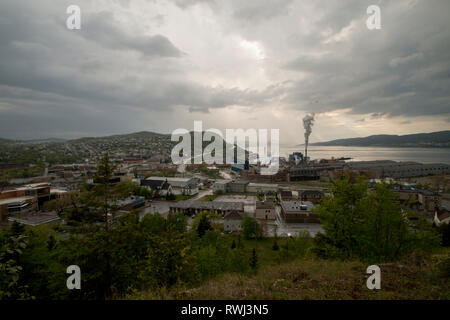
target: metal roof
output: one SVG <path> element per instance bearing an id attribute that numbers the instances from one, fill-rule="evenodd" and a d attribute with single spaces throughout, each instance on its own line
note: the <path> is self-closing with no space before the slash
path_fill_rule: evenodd
<path id="1" fill-rule="evenodd" d="M 188 209 L 213 210 L 233 210 L 244 211 L 244 204 L 241 202 L 205 201 L 191 201 L 187 200 L 185 201 L 180 201 L 176 203 L 170 205 L 171 208 Z"/>

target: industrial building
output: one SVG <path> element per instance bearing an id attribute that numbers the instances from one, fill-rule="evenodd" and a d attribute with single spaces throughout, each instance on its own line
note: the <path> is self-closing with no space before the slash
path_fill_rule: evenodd
<path id="1" fill-rule="evenodd" d="M 52 226 L 61 222 L 61 218 L 54 212 L 35 212 L 27 211 L 29 212 L 22 213 L 12 216 L 8 218 L 9 223 L 17 222 L 25 225 L 32 226 L 47 225 Z"/>
<path id="2" fill-rule="evenodd" d="M 248 192 L 248 188 L 249 182 L 247 181 L 222 180 L 221 180 L 214 182 L 213 189 L 213 191 L 216 192 L 221 191 L 219 192 L 228 193 L 246 193 Z"/>
<path id="3" fill-rule="evenodd" d="M 4 224 L 8 224 L 8 217 L 15 215 L 22 214 L 32 211 L 35 212 L 42 209 L 44 203 L 52 198 L 50 184 L 46 183 L 35 183 L 3 191 L 0 194 L 0 223 Z"/>
<path id="4" fill-rule="evenodd" d="M 213 187 L 213 192 L 216 193 L 225 193 L 229 190 L 228 189 L 227 187 L 229 182 L 231 182 L 231 180 L 218 180 L 214 182 Z"/>
<path id="5" fill-rule="evenodd" d="M 304 161 L 304 157 L 302 152 L 293 152 L 293 153 L 289 155 L 288 159 L 290 163 L 297 165 L 297 164 L 305 162 Z"/>
<path id="6" fill-rule="evenodd" d="M 216 213 L 224 216 L 232 211 L 236 211 L 240 213 L 240 214 L 244 214 L 244 204 L 241 202 L 231 202 L 209 201 L 201 201 L 199 200 L 195 201 L 191 201 L 181 201 L 171 204 L 169 211 L 171 213 L 182 213 L 189 216 L 201 213 L 205 211 Z"/>
<path id="7" fill-rule="evenodd" d="M 288 201 L 292 200 L 293 197 L 292 192 L 291 190 L 280 190 L 279 195 L 279 199 L 283 201 Z"/>
<path id="8" fill-rule="evenodd" d="M 324 197 L 324 193 L 318 190 L 306 190 L 302 191 L 299 191 L 299 199 L 302 201 L 309 201 L 313 203 L 314 204 L 318 204 L 323 197 Z"/>
<path id="9" fill-rule="evenodd" d="M 289 182 L 296 181 L 315 180 L 319 180 L 321 175 L 320 171 L 324 170 L 324 168 L 313 167 L 309 166 L 292 166 L 294 167 L 290 167 L 288 172 L 286 176 L 286 181 Z"/>
<path id="10" fill-rule="evenodd" d="M 281 210 L 282 216 L 286 223 L 319 223 L 319 218 L 318 214 L 311 213 L 314 207 L 314 203 L 307 201 L 281 201 Z"/>
<path id="11" fill-rule="evenodd" d="M 263 194 L 270 192 L 275 193 L 277 192 L 279 188 L 278 184 L 274 184 L 254 183 L 248 183 L 247 188 L 247 192 L 250 193 L 254 193 L 256 194 L 261 193 L 265 193 Z"/>
<path id="12" fill-rule="evenodd" d="M 51 224 L 60 220 L 56 213 L 48 212 L 42 212 L 45 202 L 58 198 L 63 194 L 67 192 L 67 190 L 51 188 L 49 183 L 34 183 L 3 191 L 0 194 L 0 224 L 8 224 L 14 221 L 33 226 L 43 224 Z"/>
<path id="13" fill-rule="evenodd" d="M 415 162 L 398 162 L 390 160 L 377 160 L 375 161 L 358 161 L 346 163 L 345 167 L 349 170 L 360 173 L 371 173 L 376 178 L 384 178 L 388 177 L 393 178 L 405 178 L 441 174 L 450 174 L 450 165 L 437 163 L 433 164 L 423 164 Z"/>

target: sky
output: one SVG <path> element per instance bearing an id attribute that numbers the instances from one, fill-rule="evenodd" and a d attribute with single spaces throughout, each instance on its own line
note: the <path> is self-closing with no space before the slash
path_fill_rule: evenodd
<path id="1" fill-rule="evenodd" d="M 203 120 L 203 129 L 216 128 L 224 132 L 228 128 L 280 129 L 280 145 L 294 145 L 304 143 L 302 118 L 309 113 L 315 112 L 315 121 L 309 142 L 382 134 L 404 134 L 450 130 L 450 0 L 424 0 L 322 0 L 314 1 L 292 0 L 83 0 L 1 0 L 0 5 L 0 137 L 18 139 L 73 138 L 147 131 L 169 133 L 178 128 L 192 130 L 195 120 Z M 68 5 L 78 5 L 81 10 L 81 30 L 71 30 L 66 27 Z M 366 11 L 369 5 L 378 5 L 381 11 L 381 30 L 369 30 L 365 24 L 370 15 Z"/>

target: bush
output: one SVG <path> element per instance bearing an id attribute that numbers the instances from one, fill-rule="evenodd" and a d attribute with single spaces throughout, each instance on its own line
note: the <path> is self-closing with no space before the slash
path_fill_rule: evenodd
<path id="1" fill-rule="evenodd" d="M 200 217 L 200 219 L 197 228 L 196 228 L 198 236 L 201 237 L 205 234 L 205 232 L 212 229 L 210 222 L 206 213 L 202 213 Z"/>
<path id="2" fill-rule="evenodd" d="M 450 223 L 445 223 L 436 228 L 438 229 L 437 230 L 440 234 L 442 238 L 442 246 L 447 247 L 449 247 L 450 245 Z"/>
<path id="3" fill-rule="evenodd" d="M 335 181 L 332 189 L 333 197 L 322 202 L 316 209 L 319 214 L 325 233 L 316 237 L 316 251 L 319 255 L 336 258 L 351 259 L 356 257 L 365 262 L 377 262 L 394 261 L 406 254 L 418 249 L 428 251 L 439 245 L 436 234 L 431 228 L 431 224 L 420 219 L 414 224 L 408 221 L 407 216 L 398 203 L 395 193 L 385 183 L 376 185 L 374 190 L 369 190 L 367 182 L 361 179 L 351 182 L 347 175 L 340 179 Z"/>
<path id="4" fill-rule="evenodd" d="M 242 227 L 244 236 L 246 239 L 250 239 L 257 238 L 261 236 L 261 228 L 259 224 L 256 219 L 253 218 L 248 216 L 245 216 L 242 221 Z"/>

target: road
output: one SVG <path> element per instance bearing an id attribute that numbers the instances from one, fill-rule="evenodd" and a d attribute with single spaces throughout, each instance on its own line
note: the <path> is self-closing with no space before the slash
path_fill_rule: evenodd
<path id="1" fill-rule="evenodd" d="M 278 237 L 296 236 L 306 231 L 313 237 L 320 232 L 324 232 L 321 224 L 315 223 L 285 223 L 281 215 L 281 210 L 280 206 L 276 206 L 276 218 L 275 223 L 269 224 L 267 230 L 269 236 L 274 236 L 276 230 L 276 232 Z"/>
<path id="2" fill-rule="evenodd" d="M 170 202 L 166 201 L 152 201 L 149 206 L 144 208 L 144 209 L 140 214 L 140 218 L 141 218 L 148 214 L 153 214 L 157 213 L 161 214 L 165 219 L 168 215 Z"/>
<path id="3" fill-rule="evenodd" d="M 198 194 L 192 198 L 187 201 L 191 201 L 198 200 L 207 195 L 212 195 L 213 193 L 214 192 L 210 189 L 205 189 L 207 190 L 200 190 Z"/>

